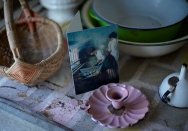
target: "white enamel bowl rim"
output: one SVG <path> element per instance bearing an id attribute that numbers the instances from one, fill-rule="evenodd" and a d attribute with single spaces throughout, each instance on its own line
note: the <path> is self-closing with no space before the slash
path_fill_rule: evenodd
<path id="1" fill-rule="evenodd" d="M 119 40 L 119 42 L 122 42 L 120 43 L 125 44 L 137 46 L 162 46 L 176 44 L 180 42 L 187 41 L 188 41 L 188 34 L 184 36 L 173 40 L 161 42 L 144 43 L 138 42 L 134 42 L 122 40 Z M 81 11 L 81 13 L 83 21 L 88 28 L 95 28 L 94 24 L 91 21 L 88 14 L 88 11 L 91 6 L 92 0 L 88 0 L 83 7 Z"/>
<path id="2" fill-rule="evenodd" d="M 164 0 L 166 1 L 161 0 L 162 2 L 171 2 L 172 6 L 171 4 L 172 8 L 166 8 L 160 7 L 162 8 L 160 13 L 160 10 L 156 8 L 157 13 L 157 17 L 158 16 L 162 17 L 159 19 L 158 17 L 158 21 L 162 21 L 159 23 L 162 24 L 162 25 L 154 27 L 142 27 L 140 25 L 134 26 L 136 25 L 126 25 L 122 24 L 116 20 L 120 20 L 120 18 L 116 17 L 111 17 L 111 15 L 109 17 L 109 13 L 105 13 L 102 12 L 107 12 L 102 10 L 104 10 L 104 8 L 102 8 L 102 5 L 104 5 L 103 1 L 99 0 L 95 0 L 92 5 L 92 7 L 97 16 L 103 20 L 107 22 L 112 24 L 116 24 L 120 27 L 125 28 L 137 30 L 156 30 L 164 28 L 167 28 L 182 22 L 188 15 L 188 3 L 185 1 L 187 0 L 177 0 L 173 2 L 170 1 L 172 0 Z M 129 6 L 122 8 L 121 11 L 123 10 L 125 12 L 129 12 L 129 7 L 131 3 L 129 3 Z M 178 13 L 176 14 L 180 17 L 172 17 L 172 16 L 168 14 L 169 12 L 174 15 L 174 14 L 179 11 L 179 15 Z M 151 11 L 145 10 L 142 12 L 153 12 Z M 135 2 L 135 0 L 130 1 L 134 3 L 138 3 L 139 2 Z M 163 5 L 169 6 L 169 3 Z M 155 16 L 156 12 L 153 13 L 155 14 L 150 16 Z M 139 4 L 144 6 L 146 4 L 141 4 L 143 3 Z M 174 10 L 173 7 L 173 6 L 177 6 L 176 7 Z M 139 16 L 141 14 L 142 17 L 142 13 L 139 12 Z M 168 17 L 164 17 L 164 13 L 166 16 L 170 16 Z M 168 15 L 167 15 L 163 12 L 167 12 Z M 111 3 L 114 5 L 113 7 L 115 8 L 115 4 Z M 112 0 L 111 2 L 115 2 L 116 1 Z M 148 8 L 151 5 L 147 5 Z M 178 6 L 179 8 L 176 10 L 175 10 Z M 167 11 L 171 9 L 173 11 Z M 141 7 L 143 9 L 147 9 L 142 7 Z M 127 13 L 129 15 L 133 15 L 128 13 Z M 151 0 L 147 0 L 145 1 L 149 1 Z M 108 10 L 108 12 L 110 12 L 110 10 Z M 151 9 L 156 9 L 154 8 L 153 8 Z M 114 13 L 117 14 L 117 13 L 118 12 Z M 166 22 L 163 21 L 165 20 Z M 187 4 L 185 4 L 186 2 Z M 120 5 L 122 5 L 121 3 Z M 106 9 L 108 9 L 107 7 Z M 153 24 L 151 25 L 153 26 Z M 178 5 L 179 3 L 179 6 Z M 155 5 L 154 6 L 155 8 Z"/>

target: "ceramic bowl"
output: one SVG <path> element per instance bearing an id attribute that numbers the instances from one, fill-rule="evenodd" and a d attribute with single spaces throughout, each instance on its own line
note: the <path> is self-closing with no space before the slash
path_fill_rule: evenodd
<path id="1" fill-rule="evenodd" d="M 163 42 L 159 43 L 149 43 L 152 45 L 150 45 L 143 43 L 132 42 L 126 41 L 121 41 L 120 39 L 119 44 L 120 42 L 119 47 L 120 51 L 133 56 L 142 57 L 155 57 L 165 55 L 177 50 L 178 49 L 184 45 L 186 43 L 188 43 L 188 35 L 182 38 L 170 41 Z"/>
<path id="2" fill-rule="evenodd" d="M 121 51 L 129 55 L 131 55 L 141 57 L 152 57 L 161 56 L 172 52 L 178 49 L 184 45 L 186 43 L 188 43 L 188 27 L 183 28 L 183 31 L 179 31 L 181 32 L 185 32 L 178 37 L 180 38 L 176 38 L 176 39 L 164 42 L 143 43 L 133 42 L 123 40 L 119 40 L 119 44 L 120 50 Z M 88 28 L 94 28 L 98 25 L 97 24 L 94 19 L 90 17 L 88 13 L 89 13 L 89 9 L 91 8 L 91 1 L 87 1 L 84 5 L 81 11 L 81 14 L 84 25 Z M 186 21 L 185 25 L 188 25 L 187 23 Z"/>
<path id="3" fill-rule="evenodd" d="M 180 27 L 182 22 L 188 14 L 188 2 L 185 0 L 141 0 L 143 1 L 137 0 L 130 0 L 132 1 L 126 0 L 94 0 L 92 6 L 94 13 L 90 12 L 91 16 L 103 26 L 110 24 L 117 24 L 119 27 L 118 34 L 120 39 L 128 41 L 139 42 L 158 42 L 170 40 L 176 36 L 177 32 Z"/>
<path id="4" fill-rule="evenodd" d="M 55 21 L 61 25 L 63 25 L 70 21 L 75 15 L 78 9 L 77 10 L 78 6 L 85 0 L 40 0 L 41 5 L 47 9 L 47 17 Z"/>

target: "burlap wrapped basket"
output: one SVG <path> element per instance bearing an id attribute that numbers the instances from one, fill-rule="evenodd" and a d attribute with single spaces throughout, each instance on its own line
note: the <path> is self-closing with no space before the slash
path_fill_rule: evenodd
<path id="1" fill-rule="evenodd" d="M 23 0 L 18 0 L 21 4 L 23 12 L 19 19 L 13 22 L 12 0 L 4 0 L 4 12 L 5 22 L 6 28 L 1 29 L 0 34 L 0 75 L 7 76 L 20 82 L 26 84 L 33 85 L 39 82 L 41 82 L 47 79 L 55 73 L 59 68 L 63 60 L 65 53 L 64 41 L 62 33 L 60 27 L 54 22 L 48 19 L 42 17 L 31 11 L 28 6 L 27 1 Z"/>

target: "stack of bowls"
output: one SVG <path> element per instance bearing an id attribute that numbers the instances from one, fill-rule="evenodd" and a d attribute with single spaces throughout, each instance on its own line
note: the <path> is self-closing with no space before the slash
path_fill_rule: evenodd
<path id="1" fill-rule="evenodd" d="M 81 11 L 83 21 L 88 28 L 93 28 L 99 26 L 106 26 L 112 24 L 118 25 L 118 32 L 120 47 L 120 49 L 128 54 L 141 57 L 151 57 L 164 55 L 176 50 L 181 47 L 187 42 L 188 44 L 188 23 L 187 19 L 188 11 L 188 2 L 185 0 L 130 0 L 132 1 L 126 0 L 96 0 L 90 1 L 90 0 L 83 6 L 82 13 Z"/>

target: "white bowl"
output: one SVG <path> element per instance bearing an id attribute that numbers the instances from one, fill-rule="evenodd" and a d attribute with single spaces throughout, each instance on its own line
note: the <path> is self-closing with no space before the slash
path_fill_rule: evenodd
<path id="1" fill-rule="evenodd" d="M 131 42 L 127 41 L 121 41 L 120 39 L 119 44 L 120 42 L 119 47 L 120 51 L 124 52 L 125 53 L 133 56 L 142 57 L 153 57 L 165 55 L 174 51 L 178 49 L 184 45 L 186 43 L 188 43 L 188 35 L 182 38 L 170 41 L 158 43 L 149 43 L 153 45 L 150 45 L 142 43 Z"/>
<path id="2" fill-rule="evenodd" d="M 114 23 L 123 27 L 133 28 L 140 29 L 153 29 L 162 28 L 167 26 L 172 25 L 184 19 L 188 14 L 188 2 L 185 1 L 187 0 L 94 0 L 93 3 L 93 8 L 94 10 L 97 14 L 99 16 L 103 19 L 111 23 Z"/>
<path id="3" fill-rule="evenodd" d="M 62 25 L 67 23 L 68 22 L 74 17 L 78 9 L 76 8 L 84 1 L 82 0 L 40 0 L 41 5 L 45 7 L 47 10 L 47 17 L 57 22 Z"/>
<path id="4" fill-rule="evenodd" d="M 177 33 L 183 22 L 188 14 L 188 2 L 185 0 L 94 0 L 92 6 L 94 12 L 92 16 L 97 20 L 98 20 L 100 25 L 106 25 L 110 23 L 113 24 L 117 24 L 119 28 L 118 29 L 118 34 L 119 38 L 126 41 L 143 42 L 158 42 L 167 41 L 175 38 Z"/>
<path id="5" fill-rule="evenodd" d="M 40 0 L 40 3 L 45 7 L 52 10 L 60 10 L 65 9 L 74 8 L 81 4 L 83 1 L 84 0 Z"/>
<path id="6" fill-rule="evenodd" d="M 143 43 L 131 42 L 127 41 L 119 40 L 119 44 L 120 50 L 121 51 L 130 55 L 141 57 L 152 57 L 161 56 L 172 52 L 178 49 L 184 45 L 186 43 L 188 43 L 188 33 L 187 35 L 177 39 L 169 41 L 164 42 L 148 43 Z M 88 28 L 95 28 L 95 26 L 92 22 L 91 19 L 88 14 L 88 11 L 91 7 L 91 0 L 88 0 L 84 5 L 81 11 L 81 14 L 84 25 Z"/>

